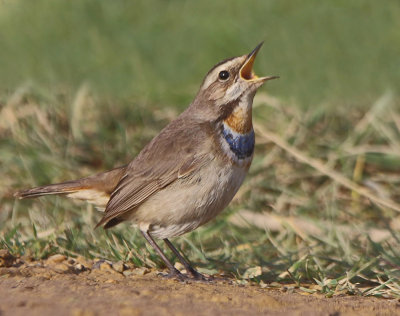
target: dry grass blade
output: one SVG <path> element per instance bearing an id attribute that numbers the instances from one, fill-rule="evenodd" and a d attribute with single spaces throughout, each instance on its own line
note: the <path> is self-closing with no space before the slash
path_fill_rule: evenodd
<path id="1" fill-rule="evenodd" d="M 316 159 L 310 157 L 306 154 L 298 150 L 294 147 L 289 144 L 283 139 L 278 135 L 267 130 L 259 124 L 257 122 L 255 125 L 256 132 L 262 137 L 272 142 L 287 152 L 299 161 L 303 163 L 308 165 L 317 170 L 324 175 L 329 177 L 336 182 L 350 190 L 352 190 L 376 203 L 376 204 L 390 208 L 400 213 L 400 205 L 390 200 L 381 198 L 375 195 L 368 189 L 359 185 L 345 177 L 341 174 L 331 169 L 324 164 L 320 161 Z"/>
<path id="2" fill-rule="evenodd" d="M 300 237 L 304 240 L 308 240 L 310 236 L 316 237 L 324 235 L 324 229 L 329 228 L 334 229 L 349 238 L 355 239 L 361 234 L 366 234 L 372 241 L 377 242 L 388 241 L 391 236 L 390 232 L 384 229 L 372 228 L 366 226 L 358 225 L 356 230 L 353 225 L 339 225 L 327 221 L 315 220 L 312 221 L 303 217 L 295 216 L 280 216 L 276 214 L 271 214 L 267 212 L 257 213 L 246 210 L 241 210 L 229 218 L 229 222 L 237 226 L 244 227 L 257 227 L 261 229 L 266 229 L 272 232 L 278 232 L 283 231 L 285 227 L 289 227 Z M 391 239 L 394 244 L 395 240 Z"/>

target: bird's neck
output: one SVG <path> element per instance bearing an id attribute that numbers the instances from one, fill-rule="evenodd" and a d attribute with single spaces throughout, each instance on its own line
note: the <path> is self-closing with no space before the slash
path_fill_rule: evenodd
<path id="1" fill-rule="evenodd" d="M 232 112 L 224 119 L 223 124 L 229 127 L 233 131 L 240 134 L 247 134 L 253 130 L 252 121 L 252 103 L 243 101 L 239 101 L 238 105 L 234 108 Z"/>
<path id="2" fill-rule="evenodd" d="M 223 146 L 227 154 L 232 154 L 235 160 L 242 161 L 240 160 L 251 158 L 253 154 L 255 141 L 255 137 L 252 125 L 252 98 L 249 102 L 239 102 L 228 117 L 223 120 L 222 125 L 222 133 L 223 145 L 225 141 L 227 146 Z"/>

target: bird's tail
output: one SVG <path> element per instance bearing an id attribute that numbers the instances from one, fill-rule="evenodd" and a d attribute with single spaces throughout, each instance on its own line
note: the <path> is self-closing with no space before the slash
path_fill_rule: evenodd
<path id="1" fill-rule="evenodd" d="M 79 190 L 83 189 L 81 185 L 79 180 L 74 181 L 70 181 L 61 183 L 42 186 L 37 187 L 29 189 L 18 191 L 14 193 L 14 197 L 21 199 L 38 197 L 46 195 L 67 194 L 79 191 Z"/>
<path id="2" fill-rule="evenodd" d="M 65 195 L 69 197 L 88 201 L 89 202 L 101 207 L 105 207 L 109 199 L 110 194 L 114 190 L 122 176 L 125 172 L 126 166 L 122 166 L 103 173 L 97 174 L 89 177 L 76 180 L 42 186 L 15 192 L 14 197 L 21 199 L 38 197 L 46 195 Z"/>

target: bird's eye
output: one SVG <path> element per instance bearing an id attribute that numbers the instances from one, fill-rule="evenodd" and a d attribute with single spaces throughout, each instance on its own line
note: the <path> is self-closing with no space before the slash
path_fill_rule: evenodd
<path id="1" fill-rule="evenodd" d="M 219 79 L 224 81 L 228 79 L 230 75 L 228 71 L 224 70 L 220 72 L 219 73 Z"/>

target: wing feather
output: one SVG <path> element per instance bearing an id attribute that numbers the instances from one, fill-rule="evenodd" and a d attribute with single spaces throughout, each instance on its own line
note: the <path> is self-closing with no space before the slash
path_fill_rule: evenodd
<path id="1" fill-rule="evenodd" d="M 207 129 L 201 128 L 198 123 L 188 129 L 186 124 L 182 124 L 179 120 L 173 122 L 168 126 L 144 148 L 137 158 L 130 163 L 120 181 L 111 195 L 103 217 L 96 227 L 102 225 L 106 224 L 113 219 L 120 217 L 128 212 L 132 211 L 152 195 L 169 185 L 178 179 L 189 176 L 203 166 L 212 160 L 212 156 L 208 150 L 210 139 L 207 133 Z M 206 150 L 204 151 L 199 151 L 198 147 Z"/>

